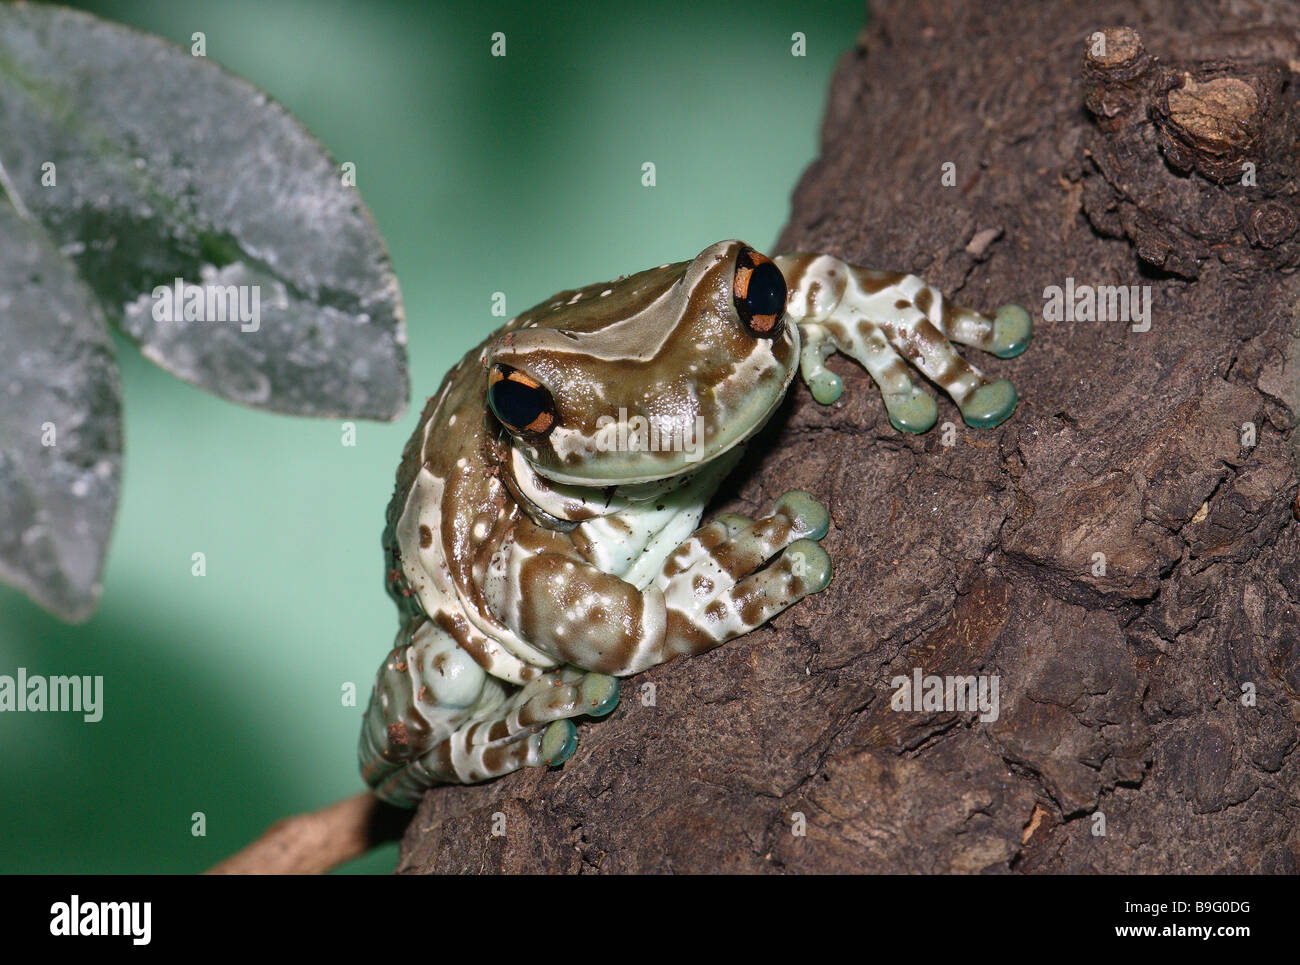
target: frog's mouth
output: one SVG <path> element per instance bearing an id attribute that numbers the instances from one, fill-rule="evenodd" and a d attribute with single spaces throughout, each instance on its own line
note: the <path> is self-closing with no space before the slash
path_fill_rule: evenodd
<path id="1" fill-rule="evenodd" d="M 508 472 L 502 473 L 503 481 L 515 499 L 533 519 L 545 528 L 568 531 L 587 520 L 620 512 L 637 504 L 656 503 L 703 476 L 711 479 L 710 488 L 714 488 L 739 460 L 742 451 L 738 445 L 734 445 L 710 459 L 702 460 L 692 468 L 655 479 L 641 481 L 561 482 L 542 476 L 517 448 L 512 448 Z"/>

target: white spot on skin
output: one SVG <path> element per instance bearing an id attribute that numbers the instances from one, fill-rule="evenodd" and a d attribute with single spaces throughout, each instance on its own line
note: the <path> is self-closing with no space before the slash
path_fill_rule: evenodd
<path id="1" fill-rule="evenodd" d="M 448 426 L 454 426 L 457 420 L 457 414 L 452 414 L 448 421 Z"/>
<path id="2" fill-rule="evenodd" d="M 600 297 L 604 297 L 612 294 L 612 289 L 606 289 L 600 293 Z"/>

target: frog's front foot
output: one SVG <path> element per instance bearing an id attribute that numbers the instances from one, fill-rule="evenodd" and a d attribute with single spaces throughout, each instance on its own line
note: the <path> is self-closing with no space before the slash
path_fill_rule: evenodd
<path id="1" fill-rule="evenodd" d="M 825 405 L 836 400 L 842 392 L 841 379 L 825 367 L 824 360 L 837 349 L 860 361 L 880 387 L 891 425 L 903 432 L 924 433 L 936 423 L 939 409 L 934 398 L 908 371 L 905 359 L 948 393 L 958 407 L 965 422 L 975 428 L 993 428 L 1010 417 L 1018 404 L 1018 393 L 1007 379 L 990 380 L 957 353 L 949 340 L 974 345 L 1000 358 L 1013 358 L 1027 349 L 1032 333 L 1032 321 L 1027 311 L 1016 304 L 1004 306 L 993 319 L 965 309 L 953 309 L 941 317 L 943 326 L 937 325 L 914 305 L 900 298 L 894 308 L 901 317 L 877 322 L 858 314 L 848 323 L 835 319 L 805 326 L 806 341 L 802 350 L 801 372 L 815 399 Z"/>
<path id="2" fill-rule="evenodd" d="M 827 587 L 833 571 L 829 556 L 817 541 L 828 533 L 829 515 L 825 507 L 804 491 L 789 491 L 780 498 L 771 515 L 755 520 L 734 514 L 724 514 L 698 530 L 667 559 L 655 583 L 663 592 L 668 614 L 667 656 L 702 652 L 752 630 L 800 600 Z"/>
<path id="3" fill-rule="evenodd" d="M 927 389 L 911 376 L 912 367 L 942 389 L 954 400 L 968 425 L 988 429 L 1008 419 L 1019 401 L 1015 388 L 1005 379 L 990 380 L 956 351 L 953 343 L 977 348 L 1001 359 L 1011 359 L 1026 351 L 1032 336 L 1032 317 L 1021 305 L 1005 305 L 992 317 L 946 302 L 942 294 L 915 276 L 876 271 L 846 264 L 830 256 L 796 255 L 777 258 L 791 285 L 790 304 L 794 307 L 803 339 L 799 368 L 815 399 L 825 405 L 837 400 L 843 390 L 840 378 L 824 366 L 827 358 L 838 350 L 860 362 L 880 388 L 891 424 L 899 430 L 912 433 L 927 432 L 938 419 L 938 405 Z"/>

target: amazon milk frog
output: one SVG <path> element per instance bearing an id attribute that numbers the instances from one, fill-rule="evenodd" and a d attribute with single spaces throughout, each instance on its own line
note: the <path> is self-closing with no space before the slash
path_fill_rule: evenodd
<path id="1" fill-rule="evenodd" d="M 991 428 L 1010 416 L 1018 400 L 1011 382 L 987 379 L 952 348 L 955 341 L 1008 359 L 1026 349 L 1032 326 L 1025 309 L 1007 305 L 992 317 L 952 305 L 916 276 L 863 269 L 822 253 L 766 257 L 738 241 L 723 241 L 684 261 L 557 295 L 512 320 L 457 363 L 428 404 L 402 458 L 384 540 L 389 588 L 401 611 L 401 630 L 377 677 L 358 748 L 364 777 L 382 799 L 412 807 L 431 784 L 484 781 L 524 766 L 559 765 L 576 749 L 575 717 L 605 715 L 618 703 L 618 679 L 676 658 L 701 653 L 752 630 L 830 582 L 831 562 L 818 542 L 828 531 L 829 512 L 807 492 L 789 491 L 759 520 L 726 513 L 701 526 L 704 508 L 748 441 L 777 410 L 798 369 L 819 403 L 835 401 L 842 383 L 823 363 L 836 350 L 859 361 L 879 385 L 890 421 L 900 431 L 925 432 L 939 415 L 934 398 L 913 378 L 912 367 L 948 393 L 970 426 Z"/>

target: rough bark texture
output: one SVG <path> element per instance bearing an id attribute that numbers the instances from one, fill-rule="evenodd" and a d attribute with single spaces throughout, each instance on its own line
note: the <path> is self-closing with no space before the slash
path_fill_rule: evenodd
<path id="1" fill-rule="evenodd" d="M 1300 872 L 1300 753 L 1300 531 L 1293 443 L 1297 396 L 1297 92 L 1300 46 L 1291 0 L 1043 3 L 876 2 L 871 25 L 835 75 L 820 158 L 802 178 L 779 250 L 823 249 L 860 264 L 918 272 L 959 301 L 987 310 L 1017 300 L 1036 315 L 1035 342 L 1019 360 L 977 362 L 1018 384 L 1023 402 L 1012 420 L 992 432 L 967 430 L 946 401 L 936 431 L 914 438 L 891 429 L 874 385 L 852 362 L 831 361 L 847 385 L 842 402 L 823 409 L 800 386 L 724 496 L 725 507 L 755 514 L 795 486 L 819 495 L 835 519 L 825 543 L 837 565 L 832 586 L 746 638 L 630 680 L 612 718 L 580 727 L 580 750 L 560 771 L 527 770 L 487 786 L 434 789 L 406 833 L 400 871 Z M 1001 716 L 893 711 L 891 679 L 920 667 L 927 674 L 998 674 Z M 1042 321 L 1045 287 L 1075 285 L 1150 285 L 1151 330 L 1136 333 L 1126 321 Z M 1105 53 L 1090 49 L 1094 30 L 1109 31 Z M 942 164 L 955 164 L 956 186 L 941 183 Z M 943 421 L 957 423 L 954 445 L 944 446 Z"/>

